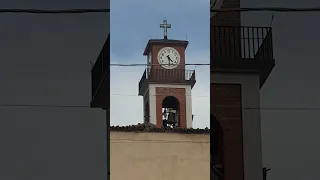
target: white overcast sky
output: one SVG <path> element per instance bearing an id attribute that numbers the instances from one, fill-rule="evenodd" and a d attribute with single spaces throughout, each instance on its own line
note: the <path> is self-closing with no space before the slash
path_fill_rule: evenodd
<path id="1" fill-rule="evenodd" d="M 172 26 L 168 31 L 168 38 L 182 40 L 188 39 L 189 45 L 186 51 L 186 63 L 210 63 L 209 23 L 209 0 L 196 1 L 194 0 L 157 1 L 137 0 L 133 1 L 121 0 L 111 1 L 111 63 L 147 63 L 146 57 L 142 55 L 147 42 L 150 37 L 155 38 L 159 38 L 163 37 L 163 30 L 158 27 L 165 17 Z M 129 125 L 143 122 L 143 98 L 138 95 L 138 84 L 143 73 L 145 67 L 112 67 L 111 70 L 111 125 Z M 194 115 L 193 128 L 204 128 L 210 126 L 209 118 L 210 112 L 210 94 L 209 89 L 210 87 L 209 66 L 191 66 L 187 69 L 195 69 L 197 81 L 192 91 L 192 110 Z M 128 29 L 131 29 L 131 33 L 128 33 Z M 142 5 L 146 8 L 134 8 L 141 7 Z"/>

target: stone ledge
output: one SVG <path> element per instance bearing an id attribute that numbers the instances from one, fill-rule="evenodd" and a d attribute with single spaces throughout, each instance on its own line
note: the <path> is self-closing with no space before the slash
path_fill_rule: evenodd
<path id="1" fill-rule="evenodd" d="M 136 125 L 122 126 L 110 126 L 110 132 L 143 132 L 162 133 L 171 133 L 190 134 L 210 134 L 210 129 L 208 128 L 202 129 L 184 128 L 160 128 L 156 127 L 156 125 L 150 123 L 146 123 L 140 124 L 140 123 Z"/>

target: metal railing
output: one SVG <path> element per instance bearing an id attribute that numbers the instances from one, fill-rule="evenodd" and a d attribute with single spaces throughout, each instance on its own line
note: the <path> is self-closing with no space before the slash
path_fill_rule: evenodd
<path id="1" fill-rule="evenodd" d="M 195 80 L 195 72 L 194 70 L 178 69 L 172 69 L 154 68 L 146 68 L 140 80 L 139 85 L 139 91 L 143 85 L 146 81 L 158 82 L 177 83 L 184 83 L 190 81 L 190 82 L 194 82 Z"/>
<path id="2" fill-rule="evenodd" d="M 211 39 L 213 43 L 211 47 L 213 52 L 213 57 L 222 57 L 230 59 L 230 58 L 235 59 L 255 59 L 258 54 L 263 54 L 268 56 L 262 56 L 269 58 L 273 55 L 272 32 L 271 27 L 260 27 L 238 26 L 212 26 Z"/>
<path id="3" fill-rule="evenodd" d="M 103 47 L 91 71 L 92 77 L 92 98 L 98 89 L 99 89 L 100 85 L 104 79 L 104 78 L 108 78 L 110 77 L 105 77 L 105 75 L 108 71 L 108 68 L 110 68 L 110 55 L 109 51 L 110 47 L 110 43 L 109 36 Z"/>

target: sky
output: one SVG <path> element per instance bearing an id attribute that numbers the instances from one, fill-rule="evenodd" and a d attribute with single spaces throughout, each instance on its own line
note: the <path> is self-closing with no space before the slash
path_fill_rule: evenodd
<path id="1" fill-rule="evenodd" d="M 0 104 L 33 104 L 88 105 L 91 97 L 90 76 L 90 61 L 95 61 L 106 39 L 108 30 L 108 16 L 104 14 L 64 15 L 41 15 L 11 14 L 0 14 Z M 105 178 L 105 112 L 98 109 L 82 108 L 60 108 L 0 107 L 0 179 L 11 180 L 23 179 L 28 180 L 60 180 L 74 179 L 81 180 Z M 277 65 L 261 91 L 261 107 L 304 107 L 320 108 L 319 83 L 319 58 L 320 26 L 317 24 L 319 13 L 277 13 L 273 23 L 274 51 Z M 165 15 L 172 27 L 169 31 L 169 37 L 183 39 L 187 36 L 190 44 L 187 50 L 187 61 L 207 62 L 208 53 L 205 49 L 209 47 L 206 35 L 209 31 L 203 4 L 198 0 L 187 0 L 182 5 L 174 1 L 164 4 L 152 0 L 152 5 L 138 1 L 124 1 L 116 0 L 111 5 L 111 22 L 112 62 L 131 63 L 145 62 L 142 52 L 149 37 L 160 37 L 163 31 L 158 27 Z M 320 145 L 318 140 L 320 111 L 264 110 L 262 112 L 263 163 L 273 169 L 268 173 L 268 179 L 283 180 L 320 179 L 318 171 Z M 1 0 L 0 8 L 37 8 L 41 9 L 92 8 L 102 8 L 106 6 L 105 0 L 62 0 L 48 1 L 32 0 L 28 1 L 18 0 Z M 136 95 L 139 81 L 144 68 L 127 68 L 123 71 L 114 67 L 111 78 L 111 93 L 120 94 Z M 140 97 L 131 96 L 127 99 L 114 96 L 112 102 L 114 107 L 125 107 L 130 117 L 119 113 L 119 108 L 113 108 L 111 115 L 118 118 L 111 123 L 124 124 L 133 124 L 139 122 L 138 118 L 143 115 L 139 105 L 141 101 Z M 242 0 L 242 7 L 272 6 L 291 7 L 320 7 L 320 2 L 316 0 L 295 1 L 283 0 Z M 270 26 L 271 13 L 242 13 L 243 25 L 258 26 Z M 205 96 L 207 79 L 200 67 L 196 67 L 198 81 L 193 91 L 193 96 Z M 195 99 L 193 103 L 195 118 L 199 119 L 207 107 L 198 107 Z M 193 126 L 205 126 L 205 121 L 197 120 Z M 126 83 L 116 84 L 116 78 Z M 207 98 L 197 98 L 201 102 Z M 125 105 L 133 102 L 134 106 Z"/>
<path id="2" fill-rule="evenodd" d="M 143 55 L 144 49 L 150 37 L 156 39 L 163 39 L 163 30 L 159 27 L 165 17 L 172 26 L 168 31 L 168 39 L 188 40 L 189 44 L 186 50 L 186 63 L 210 63 L 210 34 L 209 0 L 181 0 L 169 1 L 171 0 L 158 1 L 138 0 L 133 1 L 123 0 L 111 1 L 111 48 L 111 63 L 115 63 L 134 64 L 138 63 L 147 64 L 147 57 Z M 131 125 L 143 122 L 143 100 L 142 96 L 138 96 L 138 84 L 144 72 L 145 67 L 111 67 L 110 83 L 111 97 L 110 108 L 111 125 Z M 192 105 L 194 117 L 193 124 L 193 128 L 201 128 L 210 127 L 210 123 L 209 119 L 210 113 L 210 83 L 209 66 L 189 66 L 188 69 L 196 69 L 196 83 L 192 91 Z M 138 8 L 142 6 L 146 8 Z"/>

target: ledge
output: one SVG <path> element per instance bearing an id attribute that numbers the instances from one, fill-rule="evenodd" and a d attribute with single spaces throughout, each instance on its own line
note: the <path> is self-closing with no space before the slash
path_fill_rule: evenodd
<path id="1" fill-rule="evenodd" d="M 149 123 L 145 123 L 141 124 L 139 123 L 138 125 L 122 126 L 110 126 L 110 132 L 141 132 L 160 133 L 171 133 L 190 134 L 205 134 L 209 135 L 210 133 L 210 129 L 208 128 L 202 129 L 184 128 L 160 128 L 156 127 L 156 125 Z"/>

